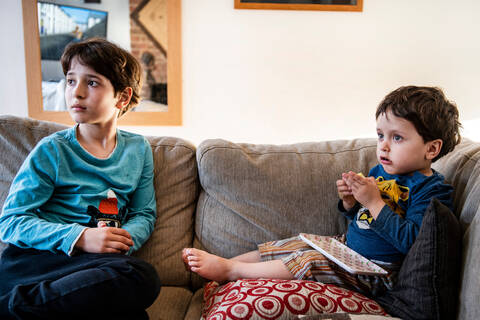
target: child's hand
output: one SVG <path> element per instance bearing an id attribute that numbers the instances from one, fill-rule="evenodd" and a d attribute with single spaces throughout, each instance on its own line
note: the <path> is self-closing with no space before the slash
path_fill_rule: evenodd
<path id="1" fill-rule="evenodd" d="M 110 227 L 101 227 L 99 228 L 87 228 L 80 237 L 75 246 L 77 248 L 83 251 L 91 253 L 124 253 L 128 251 L 133 244 L 130 234 L 125 229 Z"/>
<path id="2" fill-rule="evenodd" d="M 373 218 L 376 218 L 381 210 L 385 204 L 381 197 L 381 195 L 376 182 L 373 177 L 369 177 L 365 178 L 355 173 L 350 171 L 349 173 L 341 175 L 346 184 L 352 191 L 354 198 L 364 206 L 368 208 Z"/>
<path id="3" fill-rule="evenodd" d="M 340 198 L 343 202 L 343 206 L 346 211 L 350 210 L 356 203 L 356 201 L 351 190 L 343 179 L 343 175 L 345 175 L 346 174 L 342 174 L 342 179 L 336 181 L 337 189 Z"/>

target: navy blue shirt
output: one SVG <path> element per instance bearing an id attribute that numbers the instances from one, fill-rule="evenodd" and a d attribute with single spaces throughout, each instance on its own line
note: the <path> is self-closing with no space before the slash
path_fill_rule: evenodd
<path id="1" fill-rule="evenodd" d="M 420 228 L 424 214 L 432 198 L 436 198 L 452 210 L 452 198 L 453 186 L 444 183 L 444 176 L 432 169 L 433 175 L 427 176 L 415 171 L 412 175 L 389 175 L 380 164 L 370 170 L 369 176 L 375 177 L 383 199 L 386 203 L 376 219 L 373 219 L 367 209 L 358 204 L 348 211 L 344 210 L 341 200 L 339 207 L 345 216 L 352 220 L 349 225 L 346 237 L 347 241 L 347 246 L 369 259 L 387 262 L 401 262 L 415 240 Z"/>

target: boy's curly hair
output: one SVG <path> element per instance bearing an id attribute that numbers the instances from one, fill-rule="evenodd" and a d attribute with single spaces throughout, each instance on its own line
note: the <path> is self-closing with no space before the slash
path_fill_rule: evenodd
<path id="1" fill-rule="evenodd" d="M 90 38 L 80 42 L 71 42 L 65 49 L 61 59 L 61 64 L 63 69 L 64 75 L 66 75 L 74 58 L 78 59 L 80 63 L 90 67 L 111 81 L 116 96 L 128 87 L 132 88 L 132 96 L 129 104 L 120 111 L 118 118 L 136 106 L 139 102 L 142 83 L 141 71 L 141 67 L 138 61 L 129 52 L 110 42 L 101 38 Z"/>
<path id="2" fill-rule="evenodd" d="M 393 91 L 387 95 L 379 105 L 376 111 L 376 118 L 390 110 L 395 116 L 409 120 L 414 126 L 419 134 L 423 139 L 425 143 L 437 139 L 441 139 L 443 143 L 440 153 L 431 161 L 433 162 L 437 160 L 454 149 L 461 139 L 459 131 L 461 127 L 458 110 L 456 106 L 453 102 L 447 100 L 441 88 L 432 87 L 403 86 Z"/>

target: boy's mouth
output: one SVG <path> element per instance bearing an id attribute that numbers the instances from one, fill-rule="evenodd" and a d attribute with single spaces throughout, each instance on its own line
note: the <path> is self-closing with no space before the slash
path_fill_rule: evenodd
<path id="1" fill-rule="evenodd" d="M 76 105 L 72 105 L 70 108 L 74 111 L 82 111 L 86 109 L 86 107 L 84 107 L 78 104 L 74 104 Z"/>
<path id="2" fill-rule="evenodd" d="M 381 156 L 380 157 L 380 162 L 383 164 L 390 165 L 392 162 L 389 158 Z"/>

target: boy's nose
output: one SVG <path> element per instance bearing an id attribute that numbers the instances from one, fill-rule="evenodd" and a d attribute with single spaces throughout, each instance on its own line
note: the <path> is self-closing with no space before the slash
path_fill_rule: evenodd
<path id="1" fill-rule="evenodd" d="M 85 95 L 85 90 L 82 84 L 77 84 L 73 89 L 73 93 L 75 97 L 84 97 Z"/>
<path id="2" fill-rule="evenodd" d="M 386 139 L 381 142 L 380 143 L 380 149 L 383 151 L 388 151 L 389 149 L 389 145 L 387 140 Z"/>

